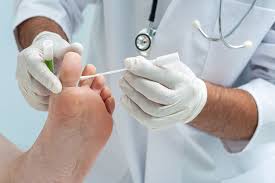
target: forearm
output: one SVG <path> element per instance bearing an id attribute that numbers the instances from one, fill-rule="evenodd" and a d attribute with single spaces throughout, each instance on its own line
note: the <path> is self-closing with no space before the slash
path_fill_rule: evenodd
<path id="1" fill-rule="evenodd" d="M 33 17 L 35 18 L 31 18 L 25 21 L 18 26 L 17 31 L 18 41 L 20 45 L 23 49 L 31 45 L 32 42 L 35 37 L 40 33 L 44 31 L 47 31 L 56 33 L 66 40 L 68 40 L 68 39 L 62 28 L 55 22 L 53 20 L 43 17 Z"/>
<path id="2" fill-rule="evenodd" d="M 211 134 L 221 138 L 235 140 L 246 139 L 250 139 L 254 133 L 257 126 L 258 117 L 257 108 L 256 104 L 252 96 L 247 92 L 239 89 L 227 88 L 208 83 L 206 83 L 208 92 L 208 97 L 207 102 L 203 110 L 195 120 L 190 124 L 194 127 Z"/>

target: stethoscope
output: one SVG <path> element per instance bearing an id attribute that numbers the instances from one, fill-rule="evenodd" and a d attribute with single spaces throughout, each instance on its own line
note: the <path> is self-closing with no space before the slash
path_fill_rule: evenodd
<path id="1" fill-rule="evenodd" d="M 230 36 L 239 28 L 241 24 L 252 10 L 253 9 L 255 5 L 257 0 L 254 0 L 251 5 L 247 11 L 244 15 L 237 23 L 228 33 L 224 35 L 222 29 L 222 8 L 223 0 L 220 0 L 219 7 L 218 21 L 219 27 L 219 37 L 212 37 L 207 34 L 202 28 L 199 20 L 194 20 L 193 25 L 201 34 L 203 37 L 210 41 L 211 41 L 215 42 L 220 41 L 228 48 L 232 49 L 236 49 L 252 47 L 253 44 L 252 41 L 248 40 L 239 45 L 233 45 L 226 41 L 226 39 Z M 148 21 L 149 21 L 149 23 L 148 27 L 140 31 L 138 35 L 136 36 L 135 41 L 135 45 L 140 54 L 144 56 L 148 56 L 151 48 L 153 39 L 156 35 L 157 29 L 154 25 L 155 17 L 157 8 L 158 0 L 153 0 L 151 11 Z"/>

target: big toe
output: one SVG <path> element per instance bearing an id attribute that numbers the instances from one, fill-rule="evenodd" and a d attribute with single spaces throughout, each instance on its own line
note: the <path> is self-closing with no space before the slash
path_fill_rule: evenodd
<path id="1" fill-rule="evenodd" d="M 65 54 L 60 71 L 60 79 L 63 86 L 64 87 L 75 87 L 77 84 L 81 75 L 81 56 L 78 54 L 73 52 L 69 52 Z"/>

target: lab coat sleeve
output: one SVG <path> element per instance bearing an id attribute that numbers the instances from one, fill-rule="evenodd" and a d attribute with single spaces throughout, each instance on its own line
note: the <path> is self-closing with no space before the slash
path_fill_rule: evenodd
<path id="1" fill-rule="evenodd" d="M 40 0 L 17 0 L 15 3 L 15 20 L 14 24 L 15 36 L 16 34 L 16 27 L 24 21 L 28 19 L 33 17 L 40 16 L 46 17 L 53 20 L 62 27 L 63 30 L 66 34 L 69 39 L 70 39 L 72 35 L 80 25 L 83 19 L 82 13 L 86 6 L 96 0 Z"/>
<path id="2" fill-rule="evenodd" d="M 275 142 L 275 77 L 275 25 L 267 34 L 262 42 L 257 49 L 251 60 L 241 77 L 242 82 L 247 84 L 240 85 L 239 88 L 248 92 L 252 95 L 257 105 L 258 113 L 258 125 L 256 130 L 253 136 L 249 141 L 245 142 L 235 141 L 226 141 L 227 146 L 232 152 L 237 151 L 242 151 L 246 149 L 252 148 L 269 143 Z"/>

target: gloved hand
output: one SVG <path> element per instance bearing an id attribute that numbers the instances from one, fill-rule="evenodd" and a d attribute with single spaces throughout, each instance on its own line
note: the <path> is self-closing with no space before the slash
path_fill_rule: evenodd
<path id="1" fill-rule="evenodd" d="M 58 75 L 60 66 L 61 66 L 64 54 L 70 51 L 75 52 L 81 54 L 83 49 L 82 45 L 78 43 L 70 44 L 57 34 L 49 32 L 43 32 L 38 35 L 34 38 L 32 45 L 20 52 L 17 59 L 18 60 L 17 67 L 16 76 L 20 90 L 24 97 L 31 106 L 36 109 L 44 111 L 48 109 L 49 96 L 51 92 L 56 93 L 60 93 L 62 89 L 62 85 L 59 79 L 56 75 Z M 44 62 L 43 53 L 43 42 L 46 40 L 52 40 L 54 44 L 53 52 L 54 54 L 54 61 L 55 69 L 54 73 L 51 72 Z"/>
<path id="2" fill-rule="evenodd" d="M 201 79 L 197 78 L 193 72 L 184 64 L 181 62 L 177 53 L 160 57 L 155 60 L 147 60 L 144 58 L 139 56 L 134 58 L 129 58 L 125 60 L 125 66 L 128 70 L 120 81 L 120 86 L 125 95 L 121 99 L 122 104 L 133 117 L 142 124 L 150 129 L 160 129 L 172 126 L 178 122 L 187 123 L 195 119 L 205 106 L 207 98 L 207 91 L 206 84 Z"/>

